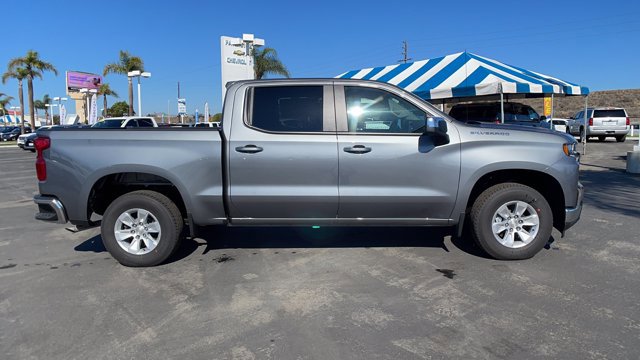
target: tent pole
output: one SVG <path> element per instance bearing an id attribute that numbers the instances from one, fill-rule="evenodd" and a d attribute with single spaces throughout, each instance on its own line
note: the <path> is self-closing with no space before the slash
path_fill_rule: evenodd
<path id="1" fill-rule="evenodd" d="M 554 93 L 552 93 L 551 96 L 551 112 L 550 116 L 552 120 L 554 117 Z M 553 130 L 553 125 L 551 127 Z"/>
<path id="2" fill-rule="evenodd" d="M 585 108 L 583 118 L 583 122 L 584 126 L 583 127 L 584 135 L 582 140 L 583 146 L 583 154 L 586 155 L 587 132 L 588 123 L 587 120 L 588 97 L 588 94 L 585 97 Z"/>
<path id="3" fill-rule="evenodd" d="M 501 88 L 500 98 L 501 108 L 501 123 L 503 123 L 503 125 L 505 121 L 504 116 L 504 95 Z"/>

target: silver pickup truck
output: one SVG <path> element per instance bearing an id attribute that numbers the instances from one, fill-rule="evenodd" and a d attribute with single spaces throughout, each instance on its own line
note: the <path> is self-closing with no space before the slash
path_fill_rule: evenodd
<path id="1" fill-rule="evenodd" d="M 121 264 L 129 266 L 152 266 L 164 262 L 179 246 L 184 225 L 189 227 L 192 237 L 198 227 L 215 225 L 350 226 L 452 226 L 452 235 L 461 236 L 464 224 L 470 235 L 488 254 L 499 259 L 522 259 L 532 257 L 548 243 L 553 226 L 563 233 L 580 219 L 583 188 L 578 180 L 579 154 L 575 152 L 576 141 L 572 137 L 546 129 L 488 124 L 466 124 L 454 120 L 412 94 L 385 83 L 358 80 L 312 79 L 235 82 L 227 88 L 221 128 L 53 129 L 39 132 L 35 145 L 38 153 L 36 164 L 40 193 L 34 199 L 38 207 L 37 219 L 64 224 L 70 222 L 80 228 L 100 225 L 104 246 Z"/>

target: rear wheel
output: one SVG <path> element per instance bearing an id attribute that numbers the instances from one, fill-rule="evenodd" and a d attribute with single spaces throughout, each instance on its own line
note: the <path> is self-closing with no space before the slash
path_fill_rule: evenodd
<path id="1" fill-rule="evenodd" d="M 137 267 L 154 266 L 163 262 L 177 249 L 184 222 L 177 206 L 168 197 L 153 191 L 142 190 L 128 193 L 119 197 L 110 204 L 104 214 L 101 226 L 101 232 L 104 245 L 113 257 L 123 265 Z"/>
<path id="2" fill-rule="evenodd" d="M 509 260 L 527 259 L 533 256 L 543 248 L 550 238 L 553 224 L 553 217 L 551 209 L 547 201 L 539 192 L 525 185 L 514 183 L 506 183 L 493 186 L 483 192 L 474 203 L 471 212 L 472 231 L 477 244 L 490 255 L 496 259 Z"/>
<path id="3" fill-rule="evenodd" d="M 584 142 L 586 138 L 586 136 L 584 128 L 581 127 L 579 133 L 579 140 L 580 142 Z"/>
<path id="4" fill-rule="evenodd" d="M 624 142 L 626 139 L 626 135 L 622 135 L 624 136 L 616 136 L 616 141 L 619 142 Z"/>

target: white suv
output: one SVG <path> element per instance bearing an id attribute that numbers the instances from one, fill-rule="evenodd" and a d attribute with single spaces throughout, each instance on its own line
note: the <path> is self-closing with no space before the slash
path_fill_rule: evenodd
<path id="1" fill-rule="evenodd" d="M 150 117 L 118 117 L 114 118 L 106 118 L 101 120 L 97 122 L 90 127 L 94 128 L 135 128 L 154 127 L 158 127 L 158 126 L 154 118 Z"/>
<path id="2" fill-rule="evenodd" d="M 618 142 L 624 142 L 630 129 L 630 120 L 624 108 L 606 107 L 600 107 L 596 108 L 587 108 L 587 123 L 585 124 L 584 110 L 578 112 L 569 120 L 569 124 L 567 132 L 575 136 L 580 136 L 581 141 L 586 135 L 586 138 L 593 137 L 597 137 L 600 141 L 604 141 L 606 137 L 615 137 Z"/>

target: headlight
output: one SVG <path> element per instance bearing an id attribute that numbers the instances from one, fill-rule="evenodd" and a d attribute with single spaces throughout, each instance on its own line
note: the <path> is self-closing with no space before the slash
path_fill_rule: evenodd
<path id="1" fill-rule="evenodd" d="M 580 156 L 580 154 L 577 150 L 577 145 L 576 141 L 571 143 L 567 143 L 563 144 L 563 151 L 567 156 L 574 157 L 579 160 Z"/>

